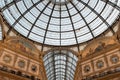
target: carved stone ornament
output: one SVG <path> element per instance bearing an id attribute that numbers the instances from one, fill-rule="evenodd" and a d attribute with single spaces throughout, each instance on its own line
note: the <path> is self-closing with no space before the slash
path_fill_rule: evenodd
<path id="1" fill-rule="evenodd" d="M 84 68 L 84 72 L 86 73 L 90 71 L 90 66 L 88 65 L 87 64 Z"/>
<path id="2" fill-rule="evenodd" d="M 31 69 L 34 73 L 35 72 L 37 71 L 37 66 L 33 65 L 32 64 Z"/>
<path id="3" fill-rule="evenodd" d="M 12 59 L 13 58 L 9 55 L 5 55 L 3 58 L 3 61 L 7 63 L 10 63 Z"/>
<path id="4" fill-rule="evenodd" d="M 110 61 L 114 64 L 118 62 L 119 62 L 119 58 L 118 55 L 113 55 L 110 57 Z"/>
<path id="5" fill-rule="evenodd" d="M 104 67 L 104 62 L 101 60 L 99 60 L 99 62 L 98 60 L 96 64 L 97 68 L 101 68 Z"/>
<path id="6" fill-rule="evenodd" d="M 20 68 L 24 68 L 25 66 L 25 62 L 22 60 L 21 59 L 18 63 L 18 65 Z"/>

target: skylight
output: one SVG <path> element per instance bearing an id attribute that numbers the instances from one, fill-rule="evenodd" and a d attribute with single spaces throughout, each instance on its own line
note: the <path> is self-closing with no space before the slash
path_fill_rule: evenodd
<path id="1" fill-rule="evenodd" d="M 78 59 L 73 53 L 69 51 L 62 50 L 60 51 L 54 51 L 50 52 L 44 56 L 44 63 L 46 71 L 46 75 L 47 73 L 48 80 L 73 80 L 75 71 L 76 69 L 76 64 L 78 60 Z"/>
<path id="2" fill-rule="evenodd" d="M 36 42 L 48 45 L 61 46 L 67 46 L 79 44 L 90 40 L 96 37 L 101 34 L 108 29 L 110 29 L 112 25 L 118 18 L 120 14 L 120 0 L 74 0 L 0 0 L 0 7 L 4 17 L 11 26 L 14 29 L 18 32 L 25 37 L 30 39 Z"/>

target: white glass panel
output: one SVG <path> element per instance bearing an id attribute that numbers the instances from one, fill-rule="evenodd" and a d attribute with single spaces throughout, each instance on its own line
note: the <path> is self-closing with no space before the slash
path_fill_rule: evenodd
<path id="1" fill-rule="evenodd" d="M 80 28 L 80 29 L 76 31 L 76 35 L 79 36 L 85 35 L 85 34 L 89 32 L 89 30 L 87 26 L 86 26 L 82 28 Z"/>
<path id="2" fill-rule="evenodd" d="M 31 0 L 24 0 L 25 3 L 28 9 L 29 8 L 34 5 L 33 4 L 31 1 Z"/>
<path id="3" fill-rule="evenodd" d="M 36 19 L 29 11 L 24 17 L 32 23 L 34 23 L 34 22 Z"/>
<path id="4" fill-rule="evenodd" d="M 75 0 L 71 0 L 72 4 L 68 1 L 70 0 L 61 0 L 63 1 L 57 0 L 57 3 L 54 3 L 56 2 L 52 0 L 53 1 L 49 4 L 47 3 L 51 0 L 43 0 L 44 1 L 36 0 L 28 0 L 14 1 L 13 3 L 13 0 L 1 0 L 0 6 L 2 13 L 3 16 L 9 24 L 13 27 L 17 24 L 19 27 L 15 26 L 16 31 L 17 31 L 24 36 L 26 36 L 34 41 L 45 44 L 49 45 L 60 46 L 66 46 L 78 44 L 90 40 L 94 37 L 96 37 L 101 34 L 107 29 L 112 26 L 115 21 L 117 20 L 120 13 L 120 11 L 112 6 L 117 4 L 117 8 L 120 6 L 120 0 L 108 0 L 111 1 L 106 4 L 104 1 L 98 0 L 79 0 L 81 1 Z M 107 28 L 106 25 L 102 25 L 102 23 L 106 23 L 108 25 L 109 23 L 109 26 Z M 103 27 L 100 31 L 97 30 Z M 47 31 L 47 33 L 45 36 L 45 31 Z M 111 5 L 112 2 L 113 5 Z M 61 3 L 62 5 L 59 4 Z M 53 5 L 56 4 L 55 6 Z M 90 28 L 91 30 L 88 29 Z M 30 33 L 30 37 L 29 35 Z M 93 37 L 92 35 L 93 33 Z M 77 36 L 77 40 L 76 38 Z"/>
<path id="5" fill-rule="evenodd" d="M 105 5 L 106 4 L 102 1 L 99 1 L 99 2 L 95 8 L 95 11 L 99 13 L 102 11 Z M 101 5 L 102 5 L 102 6 L 101 7 Z"/>
<path id="6" fill-rule="evenodd" d="M 61 38 L 63 39 L 70 38 L 74 38 L 75 36 L 74 32 L 72 31 L 73 32 L 69 32 L 61 33 Z"/>
<path id="7" fill-rule="evenodd" d="M 45 44 L 47 44 L 52 45 L 50 44 L 54 45 L 58 45 L 59 47 L 60 43 L 60 40 L 58 40 L 46 38 L 45 40 Z"/>
<path id="8" fill-rule="evenodd" d="M 45 34 L 45 30 L 43 30 L 37 27 L 35 27 L 32 29 L 32 33 L 33 32 L 44 37 L 43 35 Z"/>
<path id="9" fill-rule="evenodd" d="M 101 14 L 104 19 L 106 19 L 112 11 L 112 6 L 108 5 L 107 5 L 103 12 L 101 13 L 103 14 Z"/>
<path id="10" fill-rule="evenodd" d="M 21 13 L 23 13 L 27 10 L 23 2 L 24 1 L 21 1 L 16 4 L 18 7 Z"/>
<path id="11" fill-rule="evenodd" d="M 15 19 L 17 19 L 21 16 L 19 11 L 18 10 L 15 5 L 13 5 L 9 8 L 11 11 L 11 12 Z"/>
<path id="12" fill-rule="evenodd" d="M 69 45 L 76 44 L 76 39 L 74 38 L 72 39 L 67 39 L 63 40 L 65 39 L 61 40 L 61 44 L 64 46 L 65 45 Z"/>
<path id="13" fill-rule="evenodd" d="M 120 11 L 119 11 L 115 9 L 114 10 L 107 20 L 107 22 L 111 25 L 116 19 L 117 18 L 119 17 L 116 15 L 120 15 Z"/>
<path id="14" fill-rule="evenodd" d="M 107 24 L 102 24 L 100 27 L 96 28 L 93 32 L 95 36 L 97 36 L 109 27 L 105 25 Z"/>
<path id="15" fill-rule="evenodd" d="M 41 13 L 38 9 L 33 7 L 34 8 L 29 11 L 37 18 L 40 13 Z"/>
<path id="16" fill-rule="evenodd" d="M 92 34 L 91 33 L 87 33 L 89 34 L 86 34 L 80 37 L 78 37 L 78 42 L 81 43 L 89 40 L 93 38 Z"/>
<path id="17" fill-rule="evenodd" d="M 37 35 L 32 33 L 30 33 L 29 38 L 37 42 L 43 42 L 43 37 Z"/>
<path id="18" fill-rule="evenodd" d="M 4 7 L 5 5 L 5 4 L 4 0 L 0 0 L 1 4 L 0 2 L 0 8 Z"/>
<path id="19" fill-rule="evenodd" d="M 29 31 L 24 28 L 19 24 L 17 23 L 14 28 L 20 33 L 25 36 L 27 36 L 27 35 Z"/>
<path id="20" fill-rule="evenodd" d="M 24 18 L 21 18 L 19 22 L 19 23 L 27 29 L 30 30 L 32 26 L 33 25 Z"/>
<path id="21" fill-rule="evenodd" d="M 15 21 L 14 19 L 8 10 L 7 8 L 3 13 L 5 16 L 5 17 L 11 26 Z"/>

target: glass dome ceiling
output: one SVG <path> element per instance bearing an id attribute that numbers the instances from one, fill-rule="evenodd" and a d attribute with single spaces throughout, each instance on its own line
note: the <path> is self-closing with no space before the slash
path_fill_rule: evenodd
<path id="1" fill-rule="evenodd" d="M 111 28 L 111 27 L 114 22 L 119 17 L 120 13 L 120 0 L 0 0 L 0 7 L 4 17 L 13 29 L 14 29 L 21 34 L 27 38 L 28 38 L 39 43 L 50 45 L 59 46 L 66 46 L 73 45 L 85 42 L 94 38 L 95 37 L 96 37 L 105 31 L 109 28 Z"/>

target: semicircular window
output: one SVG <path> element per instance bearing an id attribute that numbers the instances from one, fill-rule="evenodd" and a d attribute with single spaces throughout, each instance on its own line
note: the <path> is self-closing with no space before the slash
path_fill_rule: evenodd
<path id="1" fill-rule="evenodd" d="M 75 71 L 76 69 L 76 63 L 78 59 L 75 55 L 68 51 L 60 50 L 62 51 L 54 51 L 50 52 L 44 56 L 44 65 L 45 67 L 48 80 L 73 80 Z"/>
<path id="2" fill-rule="evenodd" d="M 39 43 L 50 45 L 59 46 L 66 46 L 79 44 L 90 40 L 97 36 L 101 34 L 108 29 L 109 29 L 112 31 L 113 31 L 111 27 L 116 20 L 118 19 L 120 12 L 120 0 L 0 0 L 0 7 L 4 17 L 10 25 L 11 26 L 10 30 L 12 28 L 16 30 L 17 32 L 30 39 Z"/>

